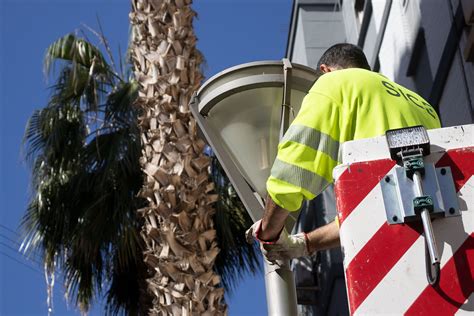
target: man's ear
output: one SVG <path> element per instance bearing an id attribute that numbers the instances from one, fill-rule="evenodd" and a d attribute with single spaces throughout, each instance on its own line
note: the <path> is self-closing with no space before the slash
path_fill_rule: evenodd
<path id="1" fill-rule="evenodd" d="M 326 73 L 331 72 L 332 70 L 329 66 L 325 64 L 321 64 L 319 68 L 320 68 L 321 72 Z"/>

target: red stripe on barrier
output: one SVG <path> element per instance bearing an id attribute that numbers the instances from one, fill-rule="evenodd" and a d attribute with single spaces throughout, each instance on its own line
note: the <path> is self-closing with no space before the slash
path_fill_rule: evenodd
<path id="1" fill-rule="evenodd" d="M 474 173 L 474 163 L 473 159 L 474 153 L 474 147 L 467 147 L 458 149 L 448 150 L 446 154 L 441 157 L 438 161 L 435 166 L 438 168 L 448 166 L 450 167 L 456 187 L 456 191 L 459 191 L 461 187 L 465 184 Z"/>
<path id="2" fill-rule="evenodd" d="M 349 166 L 335 182 L 335 193 L 339 198 L 336 199 L 339 220 L 340 224 L 344 221 L 357 206 L 373 189 L 379 182 L 390 170 L 395 164 L 394 160 L 386 159 L 378 160 L 366 162 L 354 163 Z"/>
<path id="3" fill-rule="evenodd" d="M 411 306 L 406 313 L 406 315 L 452 315 L 457 312 L 467 299 L 474 291 L 474 234 L 471 234 L 453 256 L 445 265 L 441 271 L 440 282 L 437 288 L 427 286 L 421 294 Z"/>
<path id="4" fill-rule="evenodd" d="M 379 283 L 413 244 L 419 237 L 423 230 L 420 223 L 415 223 L 396 225 L 389 225 L 385 223 L 364 246 L 353 260 L 349 264 L 346 270 L 346 275 L 351 314 L 353 314 Z"/>

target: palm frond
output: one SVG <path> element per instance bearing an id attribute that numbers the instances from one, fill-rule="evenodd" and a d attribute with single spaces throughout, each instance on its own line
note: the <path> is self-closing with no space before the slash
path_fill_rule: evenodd
<path id="1" fill-rule="evenodd" d="M 93 72 L 107 76 L 111 73 L 110 68 L 104 58 L 100 50 L 89 42 L 77 37 L 73 34 L 67 34 L 50 45 L 46 51 L 44 62 L 44 69 L 45 73 L 49 73 L 54 62 L 60 59 L 72 63 L 77 64 L 87 69 L 94 68 Z"/>
<path id="2" fill-rule="evenodd" d="M 137 95 L 137 83 L 126 83 L 113 75 L 103 56 L 95 46 L 80 38 L 70 34 L 59 39 L 48 48 L 45 60 L 45 67 L 48 72 L 53 63 L 60 61 L 61 68 L 56 74 L 55 84 L 51 86 L 51 96 L 47 105 L 33 113 L 27 124 L 24 136 L 25 158 L 30 162 L 33 193 L 22 221 L 25 236 L 22 249 L 26 251 L 40 250 L 49 272 L 58 266 L 64 273 L 64 283 L 70 296 L 81 310 L 87 311 L 96 298 L 106 292 L 107 302 L 106 311 L 129 314 L 138 309 L 136 297 L 146 298 L 146 293 L 137 294 L 140 290 L 135 280 L 144 280 L 145 266 L 141 258 L 142 248 L 139 237 L 140 221 L 136 215 L 136 210 L 144 206 L 144 201 L 136 196 L 143 183 L 139 160 L 141 150 L 137 119 L 138 113 L 133 104 Z M 116 286 L 124 286 L 124 277 L 137 286 L 127 288 L 129 299 Z"/>
<path id="3" fill-rule="evenodd" d="M 148 278 L 147 269 L 145 264 L 140 253 L 140 255 L 134 257 L 134 260 L 125 268 L 116 262 L 112 266 L 111 273 L 109 277 L 112 281 L 106 294 L 106 315 L 126 315 L 143 315 L 147 314 L 150 308 L 150 301 L 144 300 L 142 299 L 147 296 L 146 292 L 147 288 L 146 278 Z"/>
<path id="4" fill-rule="evenodd" d="M 219 198 L 215 205 L 216 211 L 214 218 L 219 245 L 221 250 L 216 259 L 214 268 L 221 277 L 223 286 L 231 293 L 245 273 L 255 273 L 261 269 L 258 252 L 258 250 L 254 244 L 251 245 L 246 242 L 245 235 L 245 231 L 252 225 L 252 221 L 243 204 L 240 200 L 217 158 L 212 156 L 211 172 L 212 180 L 214 181 Z"/>
<path id="5" fill-rule="evenodd" d="M 107 102 L 108 108 L 106 112 L 105 120 L 115 123 L 121 124 L 130 122 L 130 115 L 132 115 L 136 118 L 138 114 L 138 109 L 132 108 L 131 110 L 130 105 L 135 101 L 138 96 L 138 84 L 136 81 L 132 81 L 119 85 L 113 93 L 109 94 Z"/>

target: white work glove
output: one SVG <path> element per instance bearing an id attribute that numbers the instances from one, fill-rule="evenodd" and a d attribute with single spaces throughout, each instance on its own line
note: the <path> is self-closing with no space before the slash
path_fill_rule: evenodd
<path id="1" fill-rule="evenodd" d="M 305 233 L 300 233 L 293 235 L 288 234 L 285 228 L 282 231 L 278 239 L 274 241 L 263 241 L 259 239 L 258 235 L 261 229 L 261 219 L 252 225 L 247 231 L 246 236 L 247 240 L 250 244 L 254 239 L 259 242 L 262 253 L 267 260 L 273 262 L 276 260 L 287 260 L 309 255 L 307 242 L 308 240 Z"/>

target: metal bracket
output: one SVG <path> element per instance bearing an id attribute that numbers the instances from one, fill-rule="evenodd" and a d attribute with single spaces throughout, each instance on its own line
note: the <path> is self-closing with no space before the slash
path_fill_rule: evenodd
<path id="1" fill-rule="evenodd" d="M 424 196 L 419 196 L 414 198 L 413 201 L 413 207 L 415 214 L 418 214 L 425 209 L 431 214 L 434 210 L 434 206 L 432 197 L 428 195 L 422 195 Z"/>
<path id="2" fill-rule="evenodd" d="M 406 172 L 406 174 L 410 179 L 413 179 L 413 174 L 416 172 L 420 172 L 421 175 L 424 175 L 424 164 L 423 157 L 420 153 L 419 155 L 410 156 L 405 158 L 404 156 L 403 160 L 403 164 Z"/>
<path id="3" fill-rule="evenodd" d="M 388 224 L 399 224 L 415 220 L 419 217 L 415 212 L 413 202 L 417 196 L 417 192 L 413 181 L 406 175 L 405 168 L 401 167 L 396 167 L 380 181 L 385 209 L 387 217 Z M 460 216 L 460 211 L 457 196 L 450 167 L 435 168 L 433 163 L 429 163 L 425 165 L 425 174 L 423 178 L 423 186 L 424 194 L 432 197 L 433 201 L 433 212 L 430 213 L 431 217 L 443 217 Z"/>

